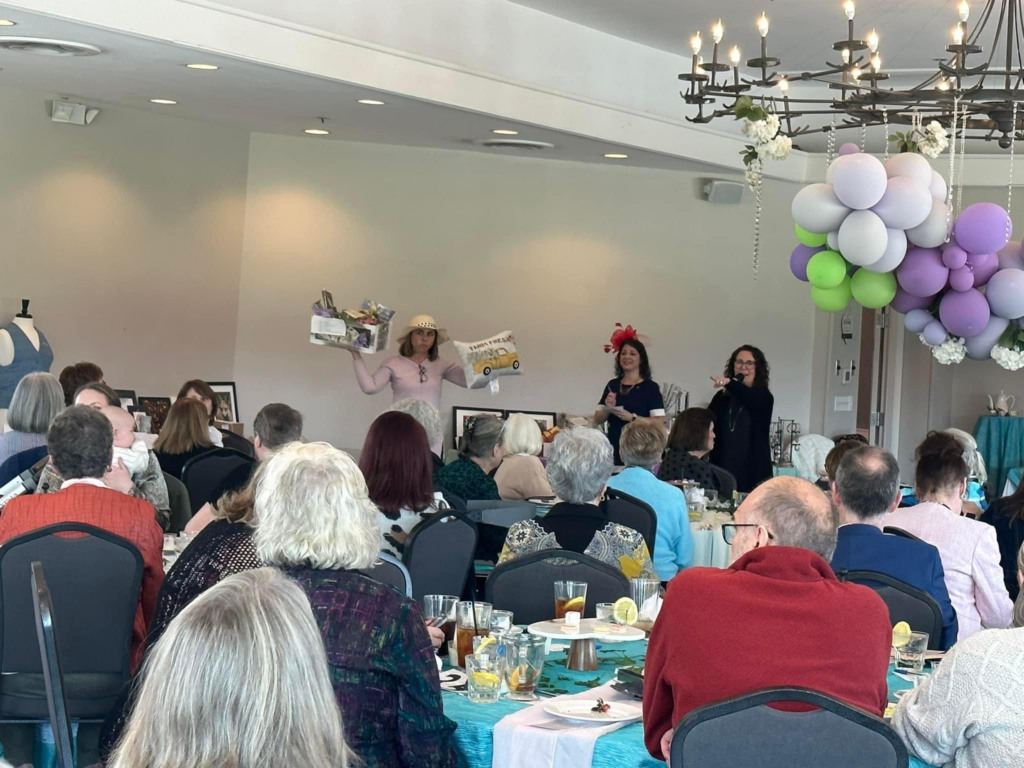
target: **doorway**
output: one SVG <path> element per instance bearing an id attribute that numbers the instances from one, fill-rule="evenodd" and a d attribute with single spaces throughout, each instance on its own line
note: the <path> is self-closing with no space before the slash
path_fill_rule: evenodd
<path id="1" fill-rule="evenodd" d="M 889 355 L 887 350 L 890 342 L 889 325 L 892 311 L 888 307 L 880 309 L 861 309 L 860 367 L 858 373 L 858 393 L 856 426 L 857 432 L 866 438 L 870 444 L 886 447 L 886 414 Z"/>

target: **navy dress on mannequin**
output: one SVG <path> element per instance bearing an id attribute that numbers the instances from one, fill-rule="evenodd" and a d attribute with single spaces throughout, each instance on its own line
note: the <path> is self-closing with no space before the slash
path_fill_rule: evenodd
<path id="1" fill-rule="evenodd" d="M 23 300 L 23 310 L 15 317 L 14 321 L 0 328 L 0 410 L 7 410 L 15 389 L 22 378 L 29 373 L 38 372 L 48 372 L 53 362 L 54 357 L 51 347 L 42 332 L 35 328 L 32 317 L 28 312 L 28 300 Z M 39 348 L 35 346 L 29 334 L 34 328 L 38 338 Z M 13 356 L 7 365 L 3 365 L 5 347 L 8 356 L 13 352 Z"/>

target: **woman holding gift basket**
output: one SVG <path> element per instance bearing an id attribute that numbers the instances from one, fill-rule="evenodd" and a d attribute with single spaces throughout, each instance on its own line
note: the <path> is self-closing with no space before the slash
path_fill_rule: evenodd
<path id="1" fill-rule="evenodd" d="M 442 382 L 446 380 L 463 388 L 467 387 L 465 371 L 461 365 L 447 361 L 439 357 L 438 346 L 449 340 L 447 330 L 439 327 L 430 315 L 416 315 L 398 338 L 399 354 L 384 361 L 374 374 L 370 374 L 360 352 L 352 351 L 356 378 L 362 391 L 367 394 L 374 394 L 381 391 L 390 383 L 395 401 L 406 399 L 422 400 L 430 403 L 440 410 Z M 430 448 L 439 456 L 441 451 L 441 439 Z"/>

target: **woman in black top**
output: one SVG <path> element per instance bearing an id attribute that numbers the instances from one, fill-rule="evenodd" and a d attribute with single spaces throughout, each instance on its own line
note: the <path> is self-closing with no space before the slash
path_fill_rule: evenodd
<path id="1" fill-rule="evenodd" d="M 683 412 L 676 418 L 668 438 L 667 448 L 658 472 L 658 478 L 667 482 L 682 480 L 696 481 L 702 489 L 717 491 L 721 490 L 720 483 L 705 458 L 715 445 L 715 414 L 706 408 L 690 408 Z"/>
<path id="2" fill-rule="evenodd" d="M 1020 591 L 1017 575 L 1017 566 L 1018 554 L 1024 542 L 1024 483 L 1021 483 L 1012 495 L 995 500 L 982 515 L 981 520 L 995 526 L 1005 584 L 1011 599 L 1016 600 Z"/>
<path id="3" fill-rule="evenodd" d="M 651 379 L 651 370 L 645 345 L 636 338 L 623 341 L 616 354 L 615 370 L 616 378 L 608 382 L 603 392 L 594 418 L 597 425 L 608 421 L 608 436 L 613 448 L 614 463 L 620 466 L 619 439 L 624 426 L 637 418 L 648 417 L 664 420 L 665 408 L 659 385 Z"/>
<path id="4" fill-rule="evenodd" d="M 769 389 L 769 365 L 760 349 L 745 344 L 733 352 L 722 377 L 711 377 L 717 391 L 709 407 L 715 415 L 716 442 L 711 454 L 711 463 L 729 471 L 736 477 L 738 492 L 749 492 L 763 481 L 772 477 L 772 466 L 769 434 L 774 402 L 774 398 Z"/>

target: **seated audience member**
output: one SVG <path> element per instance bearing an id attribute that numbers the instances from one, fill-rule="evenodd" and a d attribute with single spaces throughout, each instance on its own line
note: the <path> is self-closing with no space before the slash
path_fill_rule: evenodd
<path id="1" fill-rule="evenodd" d="M 186 398 L 195 400 L 203 404 L 207 415 L 207 429 L 210 442 L 219 447 L 223 447 L 223 433 L 213 423 L 217 417 L 216 408 L 218 401 L 215 393 L 209 385 L 204 380 L 194 379 L 184 383 L 178 392 L 177 399 Z"/>
<path id="2" fill-rule="evenodd" d="M 709 410 L 704 408 L 689 408 L 678 415 L 674 421 L 667 442 L 667 448 L 658 471 L 658 478 L 666 482 L 682 480 L 695 481 L 702 489 L 718 491 L 722 489 L 706 457 L 713 448 L 715 439 L 714 428 L 715 415 Z"/>
<path id="3" fill-rule="evenodd" d="M 106 406 L 121 407 L 120 398 L 114 390 L 103 382 L 88 382 L 78 387 L 73 396 L 73 404 L 87 406 L 100 409 Z"/>
<path id="4" fill-rule="evenodd" d="M 839 511 L 838 542 L 831 563 L 833 572 L 862 570 L 881 572 L 930 594 L 939 603 L 943 618 L 942 649 L 948 649 L 957 641 L 958 625 L 945 583 L 942 562 L 938 550 L 930 544 L 896 535 L 883 533 L 882 522 L 885 515 L 897 508 L 900 500 L 899 467 L 894 456 L 884 449 L 856 444 L 858 448 L 846 454 L 839 467 L 836 480 L 832 486 L 832 499 Z"/>
<path id="5" fill-rule="evenodd" d="M 1020 768 L 1024 754 L 1024 638 L 1024 628 L 981 631 L 956 644 L 933 673 L 925 676 L 919 686 L 906 692 L 898 701 L 891 723 L 912 755 L 931 765 L 961 768 Z"/>
<path id="6" fill-rule="evenodd" d="M 376 506 L 381 539 L 379 545 L 380 549 L 401 559 L 409 532 L 420 522 L 446 506 L 442 495 L 433 491 L 431 452 L 427 433 L 411 415 L 398 412 L 385 412 L 374 421 L 368 433 L 360 456 L 359 465 L 369 490 L 369 498 Z"/>
<path id="7" fill-rule="evenodd" d="M 267 460 L 255 497 L 257 554 L 265 564 L 279 568 L 296 580 L 310 599 L 327 651 L 335 695 L 345 718 L 347 742 L 365 768 L 400 766 L 455 767 L 456 759 L 451 740 L 455 726 L 443 713 L 439 679 L 431 640 L 418 605 L 398 591 L 359 572 L 376 562 L 381 539 L 375 511 L 360 470 L 350 456 L 324 443 L 290 443 Z"/>
<path id="8" fill-rule="evenodd" d="M 995 500 L 982 515 L 981 521 L 992 526 L 995 530 L 1005 585 L 1011 599 L 1016 599 L 1020 591 L 1017 575 L 1017 560 L 1019 551 L 1024 544 L 1024 483 L 1021 483 L 1011 495 Z"/>
<path id="9" fill-rule="evenodd" d="M 470 417 L 467 421 L 459 450 L 459 457 L 453 462 L 434 471 L 434 485 L 469 501 L 480 500 L 500 500 L 498 487 L 491 475 L 500 465 L 504 457 L 502 438 L 505 422 L 498 417 L 486 415 Z"/>
<path id="10" fill-rule="evenodd" d="M 812 484 L 800 478 L 778 477 L 759 485 L 738 508 L 734 524 L 722 527 L 735 559 L 728 569 L 696 568 L 681 573 L 669 585 L 661 612 L 652 630 L 646 660 L 643 708 L 645 743 L 651 755 L 667 760 L 674 728 L 694 708 L 771 687 L 787 686 L 813 689 L 880 716 L 887 705 L 887 675 L 891 646 L 891 628 L 886 604 L 868 587 L 838 581 L 828 564 L 836 544 L 837 515 L 828 498 Z M 785 708 L 803 709 L 796 703 Z"/>
<path id="11" fill-rule="evenodd" d="M 626 426 L 621 435 L 619 451 L 626 468 L 608 481 L 608 487 L 621 491 L 645 502 L 654 509 L 658 521 L 653 562 L 660 580 L 669 581 L 680 571 L 690 566 L 693 560 L 693 542 L 685 497 L 682 490 L 658 479 L 651 470 L 664 452 L 666 439 L 664 426 L 660 422 L 644 419 L 637 419 Z"/>
<path id="12" fill-rule="evenodd" d="M 308 598 L 294 582 L 272 569 L 266 568 L 232 576 L 205 593 L 178 616 L 148 658 L 138 702 L 123 739 L 108 764 L 109 768 L 179 768 L 205 766 L 297 766 L 346 768 L 351 758 L 344 739 L 342 718 L 334 698 L 324 647 Z"/>
<path id="13" fill-rule="evenodd" d="M 977 502 L 984 503 L 985 493 L 985 488 L 988 478 L 987 469 L 983 458 L 973 435 L 960 429 L 952 428 L 943 429 L 943 434 L 949 435 L 955 438 L 963 450 L 963 457 L 968 469 L 968 483 L 965 500 L 963 506 L 963 514 L 979 519 L 983 515 L 983 510 Z"/>
<path id="14" fill-rule="evenodd" d="M 393 403 L 387 410 L 406 413 L 414 418 L 426 431 L 428 440 L 430 446 L 441 445 L 443 441 L 443 427 L 440 414 L 434 405 L 425 401 L 416 399 L 403 399 Z M 445 465 L 442 457 L 431 451 L 432 464 L 433 472 Z"/>
<path id="15" fill-rule="evenodd" d="M 847 454 L 866 445 L 865 443 L 848 439 L 843 439 L 836 442 L 835 446 L 828 452 L 824 464 L 827 478 L 820 483 L 821 488 L 831 494 L 832 486 L 836 481 L 839 466 Z"/>
<path id="16" fill-rule="evenodd" d="M 947 589 L 958 619 L 958 639 L 962 640 L 983 628 L 1005 628 L 1011 625 L 1013 605 L 1004 583 L 995 529 L 985 523 L 962 516 L 963 494 L 967 486 L 968 470 L 960 443 L 947 433 L 931 432 L 917 449 L 916 486 L 917 505 L 898 509 L 886 516 L 882 524 L 900 528 L 935 546 L 941 555 Z"/>
<path id="17" fill-rule="evenodd" d="M 65 405 L 70 406 L 75 404 L 75 395 L 83 385 L 98 382 L 103 382 L 103 371 L 98 365 L 88 362 L 80 362 L 75 364 L 66 366 L 60 373 L 59 380 L 63 392 Z"/>
<path id="18" fill-rule="evenodd" d="M 1014 607 L 1014 611 L 1013 626 L 1017 628 L 1024 627 L 1024 546 L 1023 544 L 1017 555 L 1017 571 L 1018 593 Z"/>
<path id="19" fill-rule="evenodd" d="M 553 495 L 544 466 L 539 458 L 544 445 L 542 432 L 536 421 L 525 414 L 518 413 L 510 416 L 506 422 L 503 440 L 505 457 L 494 476 L 501 498 L 507 500 L 522 500 L 535 497 L 549 497 Z"/>
<path id="20" fill-rule="evenodd" d="M 169 411 L 165 422 L 154 444 L 153 449 L 164 472 L 180 479 L 185 464 L 191 459 L 213 450 L 216 446 L 210 441 L 207 424 L 207 414 L 202 404 L 194 399 L 182 398 L 175 401 Z"/>
<path id="21" fill-rule="evenodd" d="M 613 470 L 613 454 L 611 445 L 604 434 L 592 428 L 577 427 L 562 431 L 555 437 L 547 467 L 548 480 L 559 500 L 544 517 L 516 522 L 509 528 L 499 559 L 499 564 L 539 551 L 564 549 L 590 556 L 621 570 L 628 578 L 658 578 L 646 544 L 640 532 L 609 521 L 605 512 L 598 505 Z"/>
<path id="22" fill-rule="evenodd" d="M 95 526 L 130 541 L 141 553 L 145 565 L 139 604 L 134 621 L 132 641 L 132 663 L 134 668 L 140 657 L 148 626 L 154 611 L 157 594 L 163 579 L 162 554 L 163 537 L 150 503 L 113 490 L 104 485 L 102 478 L 108 473 L 113 455 L 113 427 L 102 413 L 88 407 L 72 406 L 55 419 L 48 433 L 48 444 L 51 458 L 63 480 L 62 487 L 57 493 L 22 496 L 10 502 L 0 517 L 0 544 L 25 533 L 60 523 L 75 522 Z"/>
<path id="23" fill-rule="evenodd" d="M 47 430 L 54 419 L 64 408 L 63 392 L 57 379 L 49 373 L 35 372 L 26 375 L 19 382 L 12 397 L 7 415 L 7 423 L 11 431 L 0 433 L 0 465 L 13 456 L 32 449 L 46 446 Z"/>
<path id="24" fill-rule="evenodd" d="M 254 424 L 254 437 L 253 442 L 255 463 L 248 463 L 241 465 L 227 475 L 210 497 L 218 501 L 213 504 L 207 503 L 190 519 L 185 528 L 186 533 L 197 533 L 214 519 L 214 508 L 222 498 L 238 491 L 247 485 L 258 463 L 263 462 L 271 452 L 290 442 L 302 440 L 303 418 L 301 413 L 285 404 L 273 403 L 263 407 L 257 415 Z"/>

